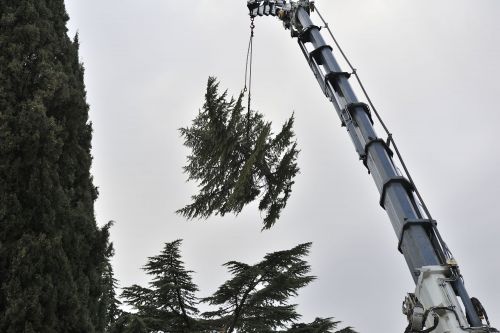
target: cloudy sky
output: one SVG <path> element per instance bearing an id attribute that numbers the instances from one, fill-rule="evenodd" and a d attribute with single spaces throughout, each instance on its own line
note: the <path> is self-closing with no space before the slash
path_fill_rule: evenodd
<path id="1" fill-rule="evenodd" d="M 405 294 L 415 288 L 403 258 L 397 251 L 397 238 L 379 202 L 378 194 L 372 180 L 358 159 L 348 136 L 331 106 L 322 94 L 295 41 L 274 17 L 257 18 L 254 51 L 253 105 L 278 127 L 295 111 L 301 170 L 282 218 L 271 231 L 261 232 L 261 217 L 255 205 L 249 206 L 238 216 L 215 217 L 204 221 L 186 221 L 173 212 L 188 203 L 196 188 L 181 171 L 187 154 L 177 128 L 189 125 L 203 103 L 203 95 L 208 75 L 217 76 L 222 86 L 235 96 L 243 87 L 245 57 L 250 27 L 245 0 L 200 0 L 184 1 L 162 0 L 67 0 L 70 34 L 79 33 L 94 134 L 93 147 L 95 183 L 101 192 L 95 207 L 99 223 L 116 220 L 111 236 L 116 248 L 115 273 L 122 286 L 148 281 L 141 268 L 147 257 L 158 254 L 164 243 L 183 238 L 183 254 L 187 267 L 197 272 L 193 277 L 206 297 L 228 277 L 221 264 L 232 259 L 254 264 L 267 252 L 290 248 L 302 242 L 314 242 L 309 260 L 318 279 L 302 291 L 297 301 L 305 320 L 313 320 L 315 316 L 333 316 L 361 332 L 402 332 L 407 324 L 400 307 Z M 454 255 L 460 263 L 469 293 L 481 299 L 495 325 L 500 327 L 500 244 L 499 189 L 500 150 L 498 142 L 500 79 L 500 2 L 494 0 L 320 0 L 316 2 L 359 72 L 399 144 L 415 180 Z"/>

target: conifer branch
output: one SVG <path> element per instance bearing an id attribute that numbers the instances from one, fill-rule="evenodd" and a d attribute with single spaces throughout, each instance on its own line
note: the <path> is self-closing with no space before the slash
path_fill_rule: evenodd
<path id="1" fill-rule="evenodd" d="M 265 122 L 262 114 L 252 110 L 245 110 L 242 104 L 243 93 L 236 99 L 227 100 L 227 90 L 219 95 L 218 90 L 219 83 L 212 76 L 208 80 L 204 104 L 191 126 L 179 130 L 186 146 L 192 150 L 188 158 L 188 163 L 184 168 L 189 180 L 198 181 L 199 193 L 192 196 L 193 202 L 176 211 L 187 219 L 199 218 L 207 218 L 212 215 L 231 213 L 238 214 L 249 203 L 260 197 L 259 210 L 266 212 L 262 229 L 269 229 L 278 219 L 290 195 L 294 178 L 299 170 L 296 162 L 298 151 L 294 138 L 293 127 L 294 116 L 287 120 L 279 133 L 274 136 L 271 130 L 271 123 Z"/>

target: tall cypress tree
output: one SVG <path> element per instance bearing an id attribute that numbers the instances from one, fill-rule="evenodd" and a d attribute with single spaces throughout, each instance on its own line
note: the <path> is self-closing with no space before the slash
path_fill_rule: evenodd
<path id="1" fill-rule="evenodd" d="M 102 299 L 102 277 L 106 259 L 107 233 L 100 231 L 95 222 L 93 207 L 97 194 L 89 171 L 91 164 L 91 125 L 88 120 L 88 108 L 83 80 L 83 67 L 78 61 L 78 38 L 73 41 L 68 38 L 66 24 L 68 19 L 63 0 L 1 0 L 0 5 L 0 312 L 0 332 L 94 332 L 102 320 L 99 316 Z"/>

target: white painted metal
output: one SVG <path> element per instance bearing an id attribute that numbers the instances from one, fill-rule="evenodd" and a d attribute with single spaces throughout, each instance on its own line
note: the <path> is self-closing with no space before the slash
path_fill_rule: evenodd
<path id="1" fill-rule="evenodd" d="M 432 327 L 434 320 L 432 312 L 439 316 L 439 324 L 433 332 L 440 333 L 463 332 L 467 331 L 461 327 L 469 327 L 467 320 L 450 283 L 449 277 L 451 273 L 448 267 L 444 266 L 422 266 L 416 288 L 415 295 L 426 311 L 431 311 L 427 318 L 426 327 Z M 435 308 L 448 308 L 454 311 L 441 309 L 431 310 Z"/>

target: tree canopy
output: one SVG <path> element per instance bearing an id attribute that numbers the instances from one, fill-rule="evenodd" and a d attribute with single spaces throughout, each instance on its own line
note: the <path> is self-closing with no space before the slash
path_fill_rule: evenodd
<path id="1" fill-rule="evenodd" d="M 8 333 L 29 332 L 90 332 L 103 331 L 105 324 L 101 309 L 106 308 L 103 283 L 109 232 L 97 228 L 94 215 L 94 203 L 98 193 L 90 175 L 92 126 L 88 120 L 88 108 L 83 78 L 83 68 L 78 59 L 78 37 L 71 41 L 67 35 L 66 23 L 68 19 L 63 0 L 44 1 L 32 0 L 0 1 L 0 276 L 0 331 Z"/>
<path id="2" fill-rule="evenodd" d="M 198 289 L 196 285 L 192 282 L 191 271 L 186 270 L 180 254 L 180 249 L 181 239 L 170 243 L 166 243 L 163 250 L 159 255 L 149 258 L 144 270 L 153 278 L 148 287 L 143 287 L 136 285 L 124 288 L 122 295 L 126 303 L 134 307 L 138 311 L 135 315 L 141 319 L 150 331 L 179 332 L 190 332 L 194 330 L 195 323 L 193 316 L 198 313 L 197 304 L 195 293 Z"/>
<path id="3" fill-rule="evenodd" d="M 280 132 L 274 136 L 271 131 L 271 123 L 264 121 L 262 114 L 253 110 L 245 110 L 242 104 L 244 96 L 242 92 L 237 99 L 227 97 L 227 92 L 219 93 L 219 84 L 214 77 L 210 77 L 206 86 L 205 103 L 190 127 L 181 128 L 180 132 L 185 140 L 184 145 L 191 149 L 191 153 L 188 157 L 188 163 L 184 168 L 189 180 L 198 181 L 199 193 L 192 196 L 192 203 L 177 211 L 187 218 L 208 217 L 214 214 L 224 215 L 229 212 L 239 214 L 245 205 L 260 197 L 259 210 L 265 211 L 266 215 L 263 221 L 263 229 L 268 229 L 276 222 L 290 195 L 295 176 L 299 170 L 296 161 L 298 153 L 297 145 L 294 140 L 293 125 L 294 119 L 293 115 L 284 123 Z"/>
<path id="4" fill-rule="evenodd" d="M 126 302 L 136 310 L 134 313 L 124 313 L 117 321 L 110 333 L 123 333 L 141 325 L 145 326 L 145 332 L 155 332 L 244 333 L 332 333 L 339 323 L 329 318 L 317 318 L 311 323 L 299 322 L 300 316 L 291 300 L 297 295 L 299 290 L 314 280 L 314 276 L 309 275 L 310 265 L 303 259 L 309 252 L 311 243 L 301 244 L 291 249 L 269 253 L 257 264 L 251 265 L 235 261 L 228 262 L 224 265 L 232 276 L 218 288 L 213 295 L 205 298 L 199 298 L 195 295 L 199 288 L 194 284 L 191 276 L 193 272 L 185 269 L 179 250 L 181 240 L 167 243 L 159 256 L 150 257 L 144 269 L 152 279 L 147 288 L 137 285 L 125 288 L 122 295 Z M 203 303 L 216 309 L 200 313 L 199 307 Z M 338 333 L 354 333 L 352 329 L 348 327 Z"/>
<path id="5" fill-rule="evenodd" d="M 241 262 L 231 261 L 225 264 L 231 274 L 232 278 L 224 283 L 212 296 L 203 300 L 208 303 L 219 307 L 219 310 L 204 313 L 203 317 L 214 318 L 216 322 L 224 322 L 223 326 L 226 332 L 230 333 L 234 331 L 255 332 L 273 332 L 279 328 L 283 328 L 297 320 L 300 316 L 295 309 L 295 305 L 289 303 L 291 297 L 297 296 L 298 290 L 313 281 L 315 277 L 308 275 L 310 267 L 303 258 L 309 251 L 311 243 L 305 243 L 288 250 L 267 254 L 262 261 L 254 265 L 249 265 Z"/>

